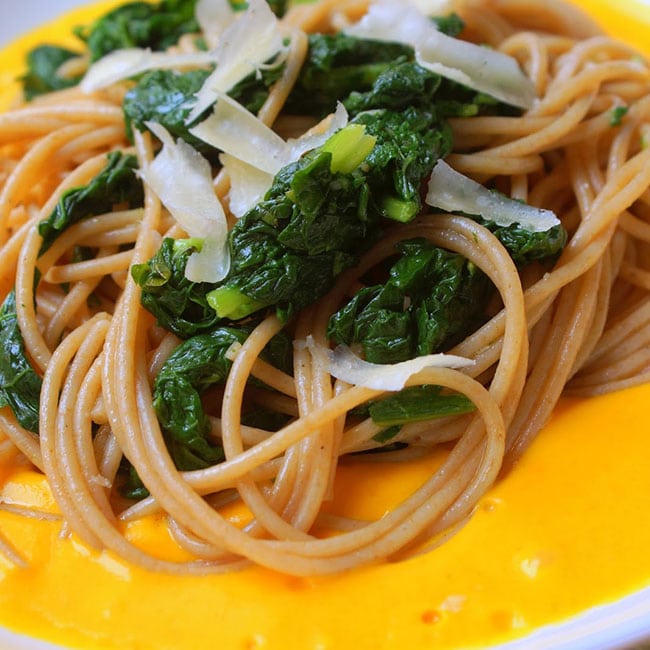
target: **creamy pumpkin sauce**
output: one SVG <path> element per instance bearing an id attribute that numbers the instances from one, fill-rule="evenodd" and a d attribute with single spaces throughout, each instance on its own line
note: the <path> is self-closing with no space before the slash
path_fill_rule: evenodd
<path id="1" fill-rule="evenodd" d="M 61 521 L 35 521 L 0 509 L 0 531 L 22 551 L 30 566 L 19 570 L 0 555 L 0 625 L 20 633 L 83 649 L 230 650 L 342 649 L 451 648 L 491 645 L 528 634 L 538 627 L 562 621 L 590 607 L 611 602 L 650 584 L 650 518 L 646 515 L 650 492 L 650 417 L 650 385 L 590 400 L 562 400 L 553 418 L 517 467 L 490 491 L 470 521 L 448 542 L 430 553 L 400 563 L 384 564 L 333 577 L 293 578 L 255 567 L 233 574 L 200 578 L 152 574 L 128 565 L 109 553 L 91 550 L 74 538 L 61 538 Z M 407 466 L 343 465 L 333 507 L 355 516 L 378 516 L 426 478 L 432 460 Z M 0 501 L 9 506 L 35 506 L 50 514 L 57 510 L 44 478 L 27 467 L 0 467 Z M 169 538 L 162 519 L 153 517 L 128 526 L 127 535 L 143 547 L 165 557 L 185 557 Z M 46 36 L 41 29 L 3 52 L 3 62 L 12 71 L 19 70 L 21 52 Z M 632 38 L 630 26 L 637 30 L 640 45 L 642 9 L 637 8 L 636 23 L 609 21 L 608 26 Z M 70 25 L 87 21 L 92 13 L 82 10 L 57 23 L 57 35 L 66 33 Z M 608 22 L 613 12 L 604 3 L 593 2 L 596 17 Z"/>

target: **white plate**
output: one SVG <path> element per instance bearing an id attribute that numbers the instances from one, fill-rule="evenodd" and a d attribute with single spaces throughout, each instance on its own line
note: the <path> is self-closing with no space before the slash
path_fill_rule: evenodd
<path id="1" fill-rule="evenodd" d="M 610 605 L 595 608 L 560 625 L 554 625 L 542 628 L 529 636 L 499 647 L 499 650 L 620 650 L 626 649 L 650 650 L 650 587 Z M 0 47 L 32 28 L 42 25 L 63 12 L 87 3 L 89 0 L 18 0 L 10 5 L 10 0 L 0 0 Z M 62 646 L 55 645 L 13 634 L 0 628 L 0 650 L 61 650 Z M 650 4 L 650 0 L 640 0 Z"/>

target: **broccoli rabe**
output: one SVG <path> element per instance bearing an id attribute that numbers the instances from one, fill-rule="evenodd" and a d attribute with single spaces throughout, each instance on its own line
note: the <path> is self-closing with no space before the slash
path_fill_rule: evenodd
<path id="1" fill-rule="evenodd" d="M 191 99 L 199 90 L 210 73 L 209 70 L 200 69 L 184 72 L 169 70 L 156 70 L 143 74 L 136 85 L 125 94 L 122 105 L 128 138 L 132 141 L 134 130 L 145 131 L 147 121 L 159 123 L 176 138 L 181 138 L 203 154 L 208 153 L 211 148 L 203 142 L 189 133 L 189 128 L 185 121 L 191 109 Z"/>
<path id="2" fill-rule="evenodd" d="M 477 217 L 472 217 L 492 232 L 506 248 L 515 263 L 520 267 L 536 261 L 540 261 L 549 264 L 554 263 L 566 244 L 568 236 L 565 229 L 561 224 L 544 231 L 531 231 L 522 227 L 517 223 L 506 226 L 499 226 L 493 222 Z"/>
<path id="3" fill-rule="evenodd" d="M 83 42 L 84 48 L 77 51 L 53 45 L 41 45 L 27 53 L 27 73 L 21 78 L 25 100 L 30 100 L 39 95 L 75 85 L 82 76 L 63 77 L 57 74 L 59 68 L 67 59 L 87 55 L 92 63 L 115 50 L 135 47 L 161 51 L 177 43 L 178 39 L 185 34 L 197 34 L 196 43 L 198 47 L 206 47 L 199 35 L 199 25 L 195 17 L 196 0 L 161 0 L 157 2 L 134 1 L 123 4 L 103 15 L 89 25 L 75 27 L 74 34 Z M 268 94 L 269 76 L 264 70 L 265 84 L 258 84 L 254 77 L 247 79 L 238 92 L 242 99 L 237 99 L 256 110 L 260 107 Z M 269 0 L 268 4 L 275 15 L 282 16 L 287 10 L 287 0 Z M 246 9 L 246 3 L 238 0 L 231 0 L 230 4 L 236 10 Z M 179 80 L 178 92 L 183 92 L 184 82 Z M 281 68 L 277 68 L 276 76 L 281 73 Z M 173 103 L 173 97 L 168 100 Z"/>
<path id="4" fill-rule="evenodd" d="M 183 139 L 204 155 L 215 159 L 218 152 L 201 140 L 192 135 L 189 130 L 193 125 L 202 120 L 200 115 L 191 125 L 186 122 L 192 108 L 195 96 L 210 73 L 210 70 L 197 69 L 185 72 L 170 70 L 155 70 L 142 75 L 135 86 L 125 94 L 122 104 L 128 136 L 132 141 L 134 128 L 141 131 L 146 130 L 146 122 L 151 121 L 161 124 L 173 137 Z M 271 66 L 263 69 L 259 74 L 253 73 L 240 81 L 227 93 L 252 113 L 256 113 L 261 107 L 268 96 L 269 88 L 275 83 L 282 73 L 282 66 Z"/>
<path id="5" fill-rule="evenodd" d="M 359 251 L 375 238 L 377 215 L 369 211 L 369 190 L 367 176 L 361 164 L 376 142 L 352 124 L 332 137 L 336 146 L 330 142 L 280 171 L 265 198 L 236 223 L 230 234 L 231 270 L 223 284 L 207 296 L 219 317 L 237 320 L 263 308 L 273 306 L 286 318 L 322 296 L 332 285 L 334 279 L 341 271 L 354 263 Z M 338 159 L 338 147 L 348 151 L 350 143 L 358 157 L 354 163 L 345 155 L 340 163 L 355 166 L 351 171 L 340 171 L 333 162 Z"/>
<path id="6" fill-rule="evenodd" d="M 335 34 L 310 34 L 308 53 L 295 86 L 288 99 L 285 110 L 290 113 L 320 115 L 324 115 L 332 111 L 337 100 L 343 100 L 353 92 L 369 90 L 379 75 L 394 65 L 411 59 L 413 54 L 412 49 L 402 44 L 381 42 L 362 39 L 339 33 Z"/>
<path id="7" fill-rule="evenodd" d="M 157 376 L 154 384 L 153 403 L 160 423 L 164 431 L 168 447 L 178 469 L 188 470 L 206 467 L 223 459 L 223 449 L 207 440 L 211 425 L 201 402 L 201 394 L 209 387 L 225 380 L 232 364 L 224 355 L 233 343 L 244 343 L 248 333 L 234 328 L 219 328 L 208 334 L 195 336 L 182 343 L 168 358 Z"/>
<path id="8" fill-rule="evenodd" d="M 362 289 L 329 320 L 328 334 L 333 341 L 350 345 L 357 342 L 362 345 L 366 360 L 377 363 L 392 363 L 447 349 L 485 319 L 484 308 L 493 292 L 493 286 L 482 272 L 462 256 L 436 247 L 422 238 L 399 243 L 396 247 L 400 257 L 389 270 L 387 282 Z M 553 262 L 566 244 L 566 232 L 560 224 L 544 232 L 531 232 L 516 224 L 504 227 L 477 218 L 497 237 L 508 251 L 516 264 L 523 266 L 534 261 Z"/>
<path id="9" fill-rule="evenodd" d="M 405 223 L 415 217 L 422 207 L 420 192 L 423 181 L 429 176 L 437 160 L 446 156 L 452 149 L 452 134 L 447 122 L 439 118 L 434 107 L 427 110 L 408 107 L 401 111 L 385 110 L 370 111 L 359 114 L 353 122 L 365 125 L 367 133 L 377 138 L 377 146 L 373 148 L 365 162 L 369 169 L 367 174 L 371 200 L 374 207 L 382 216 Z"/>
<path id="10" fill-rule="evenodd" d="M 353 409 L 350 414 L 357 418 L 372 418 L 374 423 L 386 428 L 372 438 L 376 441 L 383 443 L 393 438 L 405 424 L 467 413 L 475 410 L 475 406 L 466 396 L 453 392 L 443 391 L 442 387 L 435 385 L 422 385 L 408 387 L 384 397 L 366 402 Z"/>

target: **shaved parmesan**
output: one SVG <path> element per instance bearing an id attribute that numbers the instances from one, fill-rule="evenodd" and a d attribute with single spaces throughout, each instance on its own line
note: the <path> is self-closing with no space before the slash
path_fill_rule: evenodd
<path id="1" fill-rule="evenodd" d="M 486 188 L 480 184 L 454 170 L 444 160 L 439 160 L 435 166 L 428 183 L 428 190 L 425 200 L 428 205 L 450 212 L 461 212 L 471 215 L 479 215 L 501 226 L 507 226 L 517 223 L 529 230 L 536 232 L 544 232 L 561 223 L 552 211 L 531 206 L 509 198 Z"/>
<path id="2" fill-rule="evenodd" d="M 229 204 L 230 211 L 235 217 L 240 218 L 261 201 L 272 184 L 273 174 L 261 170 L 240 160 L 234 156 L 227 154 L 221 154 L 220 161 L 228 174 L 230 181 Z"/>
<path id="3" fill-rule="evenodd" d="M 250 0 L 247 10 L 233 21 L 220 35 L 215 53 L 217 66 L 213 73 L 208 77 L 196 96 L 196 102 L 186 121 L 189 125 L 217 100 L 218 96 L 227 92 L 241 80 L 250 74 L 257 71 L 267 62 L 283 50 L 283 40 L 278 21 L 265 0 Z"/>
<path id="4" fill-rule="evenodd" d="M 326 128 L 319 133 L 312 132 L 304 134 L 296 139 L 291 139 L 287 141 L 287 152 L 286 157 L 288 161 L 284 164 L 297 160 L 306 152 L 320 147 L 336 132 L 345 127 L 348 123 L 348 115 L 347 111 L 342 103 L 338 101 L 336 111 L 319 124 L 326 124 Z"/>
<path id="5" fill-rule="evenodd" d="M 210 49 L 215 49 L 218 43 L 220 37 L 225 30 L 235 19 L 237 15 L 230 4 L 229 0 L 198 0 L 195 10 L 195 16 L 202 34 L 207 44 Z"/>
<path id="6" fill-rule="evenodd" d="M 449 14 L 453 11 L 453 4 L 451 0 L 409 0 L 409 3 L 417 8 L 422 13 L 427 16 L 443 16 Z"/>
<path id="7" fill-rule="evenodd" d="M 404 43 L 414 48 L 417 63 L 423 67 L 442 76 L 489 95 L 509 104 L 523 108 L 529 108 L 533 105 L 536 95 L 532 81 L 523 74 L 515 59 L 502 53 L 448 36 L 438 31 L 434 23 L 414 6 L 395 0 L 377 0 L 361 20 L 345 30 L 348 34 L 363 38 Z"/>
<path id="8" fill-rule="evenodd" d="M 146 127 L 162 141 L 163 147 L 154 160 L 141 171 L 143 179 L 189 236 L 203 239 L 202 251 L 191 254 L 186 269 L 186 277 L 193 282 L 217 282 L 227 275 L 229 268 L 229 256 L 227 244 L 227 225 L 224 210 L 214 191 L 210 165 L 206 159 L 188 144 L 180 139 L 176 142 L 161 124 L 149 122 Z"/>
<path id="9" fill-rule="evenodd" d="M 190 130 L 193 135 L 220 150 L 234 156 L 240 160 L 261 170 L 274 174 L 284 165 L 285 141 L 259 119 L 230 97 L 219 92 L 215 95 L 218 100 L 213 113 L 206 119 Z"/>
<path id="10" fill-rule="evenodd" d="M 298 159 L 306 152 L 323 145 L 332 134 L 347 125 L 348 117 L 346 109 L 340 104 L 330 118 L 326 129 L 320 134 L 311 133 L 286 142 L 270 128 L 236 101 L 224 94 L 219 94 L 213 114 L 190 130 L 193 135 L 223 152 L 220 159 L 231 180 L 230 211 L 239 218 L 260 201 L 271 186 L 274 176 L 285 166 Z"/>
<path id="11" fill-rule="evenodd" d="M 331 375 L 350 384 L 379 390 L 396 391 L 403 389 L 409 379 L 414 375 L 427 368 L 433 367 L 444 368 L 463 368 L 473 365 L 473 361 L 459 356 L 444 354 L 435 354 L 423 356 L 410 360 L 393 364 L 374 364 L 361 359 L 347 346 L 339 346 L 333 351 L 326 348 L 328 370 Z M 306 344 L 314 358 L 320 361 L 324 359 L 322 346 L 317 345 L 311 336 L 307 336 Z"/>
<path id="12" fill-rule="evenodd" d="M 100 59 L 90 67 L 80 83 L 80 87 L 83 92 L 89 93 L 99 90 L 119 81 L 135 76 L 152 69 L 179 69 L 195 68 L 215 63 L 214 54 L 207 52 L 199 52 L 180 54 L 169 54 L 165 52 L 153 52 L 147 49 L 135 48 L 128 48 L 114 51 Z"/>

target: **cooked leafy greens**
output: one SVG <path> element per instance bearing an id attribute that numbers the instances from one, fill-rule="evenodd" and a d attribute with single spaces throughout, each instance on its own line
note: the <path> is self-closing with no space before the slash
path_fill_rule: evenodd
<path id="1" fill-rule="evenodd" d="M 161 0 L 157 3 L 133 2 L 122 5 L 104 15 L 87 27 L 77 28 L 75 34 L 85 42 L 91 61 L 96 61 L 111 52 L 120 49 L 138 47 L 161 51 L 176 43 L 183 34 L 197 32 L 199 28 L 194 15 L 197 0 Z"/>
<path id="2" fill-rule="evenodd" d="M 331 317 L 328 327 L 328 336 L 336 343 L 350 345 L 356 342 L 362 346 L 366 360 L 375 363 L 394 363 L 438 351 L 447 347 L 475 325 L 490 294 L 490 283 L 483 273 L 462 256 L 435 246 L 426 240 L 420 238 L 400 242 L 395 248 L 401 255 L 389 270 L 389 277 L 385 283 L 367 287 L 358 292 L 347 304 Z"/>
<path id="3" fill-rule="evenodd" d="M 440 386 L 432 385 L 410 386 L 381 399 L 372 400 L 354 410 L 354 414 L 359 417 L 371 417 L 374 423 L 387 428 L 390 432 L 382 431 L 374 437 L 383 442 L 387 439 L 395 436 L 401 426 L 406 424 L 473 412 L 476 407 L 466 396 L 451 392 L 444 392 Z"/>
<path id="4" fill-rule="evenodd" d="M 485 318 L 484 309 L 494 290 L 487 277 L 464 257 L 435 246 L 427 240 L 419 238 L 401 242 L 395 246 L 400 258 L 389 268 L 387 282 L 362 288 L 352 299 L 330 318 L 327 335 L 336 343 L 351 345 L 356 342 L 362 346 L 366 360 L 376 363 L 393 363 L 447 349 L 482 322 Z M 523 266 L 534 261 L 553 262 L 566 243 L 566 232 L 560 225 L 542 233 L 530 231 L 517 224 L 505 227 L 479 219 L 500 240 L 516 263 Z"/>
<path id="5" fill-rule="evenodd" d="M 337 100 L 342 102 L 351 115 L 376 108 L 389 108 L 398 109 L 410 106 L 431 109 L 434 103 L 440 116 L 471 116 L 487 112 L 512 113 L 513 109 L 480 92 L 476 92 L 427 70 L 416 63 L 413 49 L 408 45 L 359 38 L 343 33 L 310 35 L 308 52 L 297 81 L 287 100 L 285 112 L 322 116 L 332 111 Z M 435 19 L 440 29 L 455 37 L 464 27 L 462 20 L 455 14 Z"/>
<path id="6" fill-rule="evenodd" d="M 216 152 L 207 144 L 190 133 L 188 129 L 203 118 L 199 117 L 191 125 L 186 122 L 192 108 L 195 94 L 199 91 L 211 71 L 198 69 L 184 72 L 172 70 L 155 70 L 142 75 L 135 86 L 126 93 L 123 102 L 123 109 L 128 137 L 132 140 L 134 128 L 141 131 L 146 130 L 146 122 L 152 121 L 161 124 L 175 138 L 182 138 L 207 157 L 214 158 Z M 268 66 L 258 73 L 253 73 L 243 79 L 227 93 L 251 112 L 255 113 L 261 108 L 268 96 L 269 89 L 282 74 L 282 66 Z"/>
<path id="7" fill-rule="evenodd" d="M 222 448 L 209 440 L 210 424 L 200 396 L 210 388 L 225 381 L 232 365 L 226 354 L 234 343 L 244 343 L 252 328 L 219 327 L 208 334 L 198 335 L 185 341 L 173 351 L 157 376 L 154 385 L 154 406 L 165 435 L 170 451 L 179 469 L 188 470 L 206 467 L 224 458 Z M 291 370 L 291 344 L 285 334 L 279 334 L 270 341 L 262 354 L 269 362 L 287 372 Z"/>
<path id="8" fill-rule="evenodd" d="M 287 100 L 286 109 L 289 113 L 321 115 L 329 113 L 333 108 L 337 99 L 342 101 L 353 92 L 369 89 L 380 74 L 394 65 L 412 58 L 412 49 L 407 46 L 396 43 L 382 43 L 337 33 L 338 34 L 310 34 L 308 52 L 296 84 Z"/>
<path id="9" fill-rule="evenodd" d="M 131 270 L 133 278 L 142 288 L 141 304 L 157 318 L 158 324 L 182 338 L 186 338 L 209 332 L 217 326 L 220 320 L 207 301 L 207 295 L 216 285 L 192 282 L 185 277 L 185 269 L 189 256 L 198 250 L 197 243 L 190 240 L 175 240 L 171 238 L 165 238 L 155 256 L 145 264 L 134 265 Z"/>
<path id="10" fill-rule="evenodd" d="M 401 109 L 416 107 L 422 110 L 431 110 L 434 104 L 440 116 L 473 115 L 493 109 L 497 104 L 493 99 L 448 81 L 416 64 L 412 48 L 398 43 L 389 43 L 362 39 L 341 33 L 310 35 L 307 57 L 284 107 L 285 112 L 320 117 L 333 111 L 337 101 L 341 101 L 351 115 L 374 109 Z M 182 73 L 158 70 L 143 75 L 135 87 L 126 94 L 123 104 L 129 135 L 133 128 L 144 130 L 146 121 L 160 122 L 174 137 L 181 137 L 204 154 L 209 151 L 205 144 L 190 134 L 185 121 L 191 110 L 194 96 L 208 75 L 208 71 L 196 70 Z M 251 112 L 256 113 L 267 98 L 269 89 L 282 74 L 283 66 L 264 67 L 237 84 L 227 93 Z M 449 28 L 463 26 L 456 15 L 449 17 Z"/>
<path id="11" fill-rule="evenodd" d="M 287 101 L 287 111 L 302 114 L 325 114 L 331 111 L 336 98 L 345 103 L 348 96 L 370 91 L 379 78 L 396 67 L 414 61 L 413 49 L 407 45 L 359 38 L 339 32 L 335 34 L 309 34 L 308 52 L 296 85 Z M 451 36 L 457 36 L 465 25 L 456 13 L 435 19 L 440 30 Z M 391 104 L 377 104 L 359 110 L 378 107 L 390 108 Z M 437 75 L 426 73 L 430 76 L 439 80 Z"/>
<path id="12" fill-rule="evenodd" d="M 480 223 L 491 231 L 504 246 L 516 264 L 521 267 L 537 261 L 547 264 L 554 263 L 566 244 L 567 240 L 567 232 L 560 224 L 545 231 L 531 231 L 516 223 L 506 226 L 499 226 L 492 221 L 474 217 L 476 221 Z"/>
<path id="13" fill-rule="evenodd" d="M 43 241 L 39 254 L 44 253 L 61 233 L 71 225 L 85 218 L 111 211 L 115 205 L 121 204 L 130 208 L 141 207 L 144 201 L 142 182 L 136 177 L 137 158 L 117 151 L 107 154 L 107 165 L 88 185 L 71 189 L 65 192 L 48 218 L 39 223 L 38 229 Z"/>
<path id="14" fill-rule="evenodd" d="M 380 221 L 384 216 L 403 222 L 413 217 L 421 208 L 420 185 L 438 159 L 449 152 L 451 144 L 450 128 L 433 113 L 410 109 L 399 114 L 380 110 L 362 114 L 322 146 L 282 169 L 264 199 L 237 222 L 230 234 L 231 269 L 226 279 L 207 293 L 207 301 L 213 308 L 217 318 L 205 309 L 205 288 L 183 277 L 188 253 L 181 249 L 174 256 L 174 246 L 169 242 L 148 264 L 135 268 L 133 275 L 142 288 L 142 302 L 164 324 L 183 337 L 203 331 L 219 322 L 236 321 L 267 307 L 274 307 L 283 318 L 289 317 L 324 294 L 340 272 L 354 264 L 361 252 L 369 247 L 380 234 Z M 188 307 L 195 315 L 187 316 Z M 198 326 L 193 332 L 190 322 Z"/>
<path id="15" fill-rule="evenodd" d="M 223 459 L 223 449 L 209 442 L 210 423 L 201 401 L 201 394 L 212 385 L 224 382 L 232 365 L 225 355 L 233 343 L 243 343 L 249 334 L 239 328 L 218 328 L 209 334 L 197 335 L 182 343 L 169 357 L 158 374 L 154 384 L 153 404 L 166 437 L 167 443 L 179 469 L 186 470 L 206 467 Z"/>
<path id="16" fill-rule="evenodd" d="M 108 12 L 89 25 L 77 27 L 73 32 L 83 43 L 85 49 L 77 51 L 49 44 L 38 46 L 27 53 L 27 71 L 21 78 L 25 100 L 30 100 L 39 95 L 73 86 L 79 81 L 81 77 L 63 77 L 57 74 L 59 67 L 71 58 L 88 55 L 91 63 L 116 50 L 128 48 L 139 48 L 161 51 L 177 43 L 178 39 L 185 34 L 199 33 L 199 26 L 195 17 L 196 0 L 161 0 L 157 2 L 128 2 Z M 240 84 L 237 100 L 257 111 L 266 97 L 273 75 L 277 76 L 282 70 L 278 67 L 272 75 L 269 71 L 263 71 L 264 83 L 258 83 L 254 75 Z M 287 11 L 287 0 L 269 0 L 268 4 L 273 12 L 280 17 Z M 231 0 L 230 5 L 237 10 L 245 9 L 247 3 Z M 186 82 L 178 78 L 177 92 L 183 92 Z M 202 41 L 197 36 L 197 45 L 202 47 Z M 165 103 L 174 101 L 173 95 Z M 146 97 L 144 91 L 139 99 Z M 152 115 L 149 119 L 157 119 Z"/>
<path id="17" fill-rule="evenodd" d="M 350 412 L 356 418 L 371 418 L 374 423 L 385 428 L 371 437 L 379 446 L 355 453 L 362 454 L 393 451 L 409 446 L 405 443 L 393 440 L 401 432 L 403 426 L 407 424 L 466 414 L 475 411 L 475 405 L 464 395 L 452 392 L 443 392 L 442 387 L 434 385 L 420 385 L 407 387 L 386 397 L 370 401 L 360 405 Z"/>
<path id="18" fill-rule="evenodd" d="M 128 138 L 133 141 L 133 130 L 145 131 L 147 120 L 159 123 L 176 138 L 181 138 L 202 153 L 208 153 L 208 146 L 190 133 L 185 121 L 191 109 L 191 100 L 210 74 L 209 70 L 198 69 L 184 72 L 172 70 L 154 70 L 143 75 L 135 86 L 126 93 L 122 103 Z"/>
<path id="19" fill-rule="evenodd" d="M 27 71 L 21 78 L 23 86 L 23 92 L 25 99 L 29 101 L 40 95 L 73 86 L 80 80 L 79 76 L 68 77 L 59 75 L 59 69 L 65 62 L 78 56 L 79 53 L 71 50 L 53 45 L 42 45 L 36 47 L 29 52 L 26 59 Z"/>
<path id="20" fill-rule="evenodd" d="M 11 290 L 0 309 L 0 407 L 9 406 L 21 426 L 34 433 L 38 433 L 39 419 L 39 402 L 42 380 L 32 367 L 26 356 L 23 339 L 18 323 L 16 311 L 15 292 Z"/>

